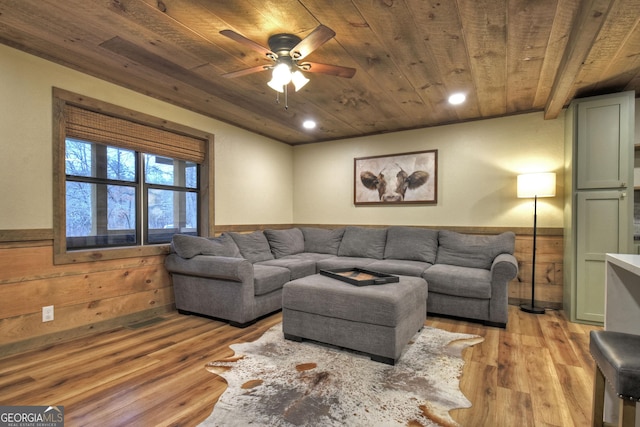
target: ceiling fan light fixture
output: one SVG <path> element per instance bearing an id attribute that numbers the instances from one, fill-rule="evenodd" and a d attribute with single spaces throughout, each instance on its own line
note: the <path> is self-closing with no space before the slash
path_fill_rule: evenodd
<path id="1" fill-rule="evenodd" d="M 301 72 L 306 71 L 336 76 L 346 78 L 352 78 L 357 70 L 352 68 L 335 65 L 305 62 L 300 62 L 314 51 L 336 35 L 334 31 L 321 24 L 303 39 L 293 34 L 283 33 L 275 34 L 269 37 L 268 42 L 269 49 L 257 43 L 232 30 L 221 30 L 220 34 L 264 55 L 275 63 L 271 66 L 256 66 L 246 69 L 222 74 L 226 78 L 233 78 L 271 69 L 273 78 L 266 84 L 276 92 L 276 103 L 280 102 L 280 93 L 284 94 L 285 111 L 288 107 L 288 91 L 289 83 L 292 83 L 296 92 L 303 88 L 310 80 Z"/>
<path id="2" fill-rule="evenodd" d="M 292 75 L 290 66 L 286 63 L 280 61 L 273 69 L 271 82 L 275 85 L 280 86 L 285 86 L 291 82 Z"/>
<path id="3" fill-rule="evenodd" d="M 267 83 L 269 87 L 270 87 L 274 90 L 280 93 L 283 93 L 284 91 L 284 85 L 280 84 L 276 79 L 272 77 L 272 79 Z"/>
<path id="4" fill-rule="evenodd" d="M 296 92 L 306 85 L 309 81 L 300 70 L 296 70 L 291 76 L 291 80 L 294 86 Z"/>

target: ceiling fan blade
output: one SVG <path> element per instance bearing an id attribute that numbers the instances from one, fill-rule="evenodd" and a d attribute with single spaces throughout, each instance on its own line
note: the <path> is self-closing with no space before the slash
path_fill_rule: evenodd
<path id="1" fill-rule="evenodd" d="M 295 47 L 291 49 L 291 56 L 297 60 L 304 58 L 323 44 L 335 36 L 337 34 L 331 29 L 323 25 L 319 25 L 306 37 L 298 43 Z"/>
<path id="2" fill-rule="evenodd" d="M 268 49 L 257 43 L 231 30 L 223 30 L 219 33 L 235 41 L 264 55 L 271 57 L 271 55 L 275 54 Z"/>
<path id="3" fill-rule="evenodd" d="M 229 78 L 233 78 L 242 76 L 258 72 L 264 71 L 270 68 L 270 66 L 268 65 L 262 65 L 260 66 L 253 67 L 246 69 L 240 70 L 228 73 L 222 74 L 221 77 Z"/>
<path id="4" fill-rule="evenodd" d="M 305 63 L 299 64 L 304 71 L 326 74 L 346 78 L 351 78 L 356 74 L 356 69 L 353 68 L 334 65 L 324 64 L 313 62 L 303 62 Z"/>

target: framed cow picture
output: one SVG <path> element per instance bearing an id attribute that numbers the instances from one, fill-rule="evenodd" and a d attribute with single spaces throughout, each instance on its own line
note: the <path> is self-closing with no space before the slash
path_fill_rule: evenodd
<path id="1" fill-rule="evenodd" d="M 354 158 L 354 205 L 421 204 L 437 204 L 437 150 L 430 150 L 389 155 Z"/>

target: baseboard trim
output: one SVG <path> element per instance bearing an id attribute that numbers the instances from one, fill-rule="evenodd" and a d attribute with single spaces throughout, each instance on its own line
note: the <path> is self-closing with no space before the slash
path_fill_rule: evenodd
<path id="1" fill-rule="evenodd" d="M 25 352 L 30 350 L 47 348 L 67 341 L 122 327 L 125 327 L 133 323 L 141 322 L 170 312 L 175 311 L 175 303 L 163 306 L 154 308 L 111 319 L 96 323 L 89 324 L 79 327 L 37 337 L 0 346 L 0 355 L 7 356 Z"/>

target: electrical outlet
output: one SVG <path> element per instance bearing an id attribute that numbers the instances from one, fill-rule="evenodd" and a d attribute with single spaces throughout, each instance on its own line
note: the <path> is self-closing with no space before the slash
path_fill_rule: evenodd
<path id="1" fill-rule="evenodd" d="M 55 306 L 51 305 L 50 306 L 46 306 L 42 307 L 42 322 L 46 322 L 53 321 L 54 319 L 54 307 Z"/>

